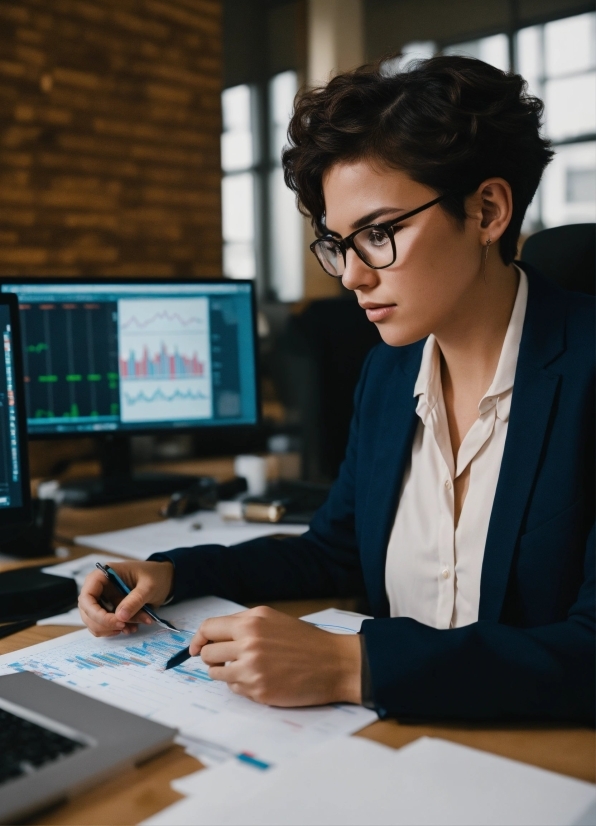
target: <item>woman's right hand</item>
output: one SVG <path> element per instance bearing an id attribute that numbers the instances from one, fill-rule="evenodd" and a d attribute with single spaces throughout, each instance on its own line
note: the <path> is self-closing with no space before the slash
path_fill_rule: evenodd
<path id="1" fill-rule="evenodd" d="M 132 561 L 109 564 L 132 591 L 125 598 L 108 580 L 99 568 L 88 575 L 83 584 L 78 603 L 82 619 L 95 636 L 114 636 L 120 633 L 129 633 L 136 631 L 139 623 L 151 624 L 152 620 L 141 608 L 145 603 L 157 608 L 167 600 L 173 588 L 174 567 L 171 562 Z M 116 609 L 112 613 L 103 607 L 100 601 L 110 603 Z"/>

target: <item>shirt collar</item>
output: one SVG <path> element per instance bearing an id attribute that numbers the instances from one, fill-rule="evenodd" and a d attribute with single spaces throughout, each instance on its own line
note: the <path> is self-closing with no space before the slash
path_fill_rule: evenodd
<path id="1" fill-rule="evenodd" d="M 515 264 L 520 279 L 513 309 L 504 340 L 496 371 L 491 385 L 479 403 L 478 408 L 481 415 L 496 405 L 496 415 L 506 422 L 509 416 L 511 392 L 514 382 L 519 350 L 526 310 L 528 293 L 527 275 Z M 418 407 L 420 413 L 423 404 L 431 410 L 435 407 L 442 393 L 440 370 L 440 353 L 435 337 L 431 334 L 424 345 L 419 373 L 414 388 L 414 396 L 420 396 Z"/>
<path id="2" fill-rule="evenodd" d="M 437 402 L 441 392 L 440 361 L 440 355 L 435 336 L 431 333 L 427 339 L 423 348 L 421 363 L 414 389 L 414 396 L 422 396 L 430 409 L 434 408 Z"/>

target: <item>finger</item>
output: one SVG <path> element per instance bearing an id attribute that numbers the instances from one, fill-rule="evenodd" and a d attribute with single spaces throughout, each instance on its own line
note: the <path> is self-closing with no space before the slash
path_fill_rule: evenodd
<path id="1" fill-rule="evenodd" d="M 239 646 L 238 642 L 233 641 L 231 642 L 205 644 L 202 648 L 200 654 L 202 660 L 208 665 L 218 665 L 237 660 L 240 654 Z"/>
<path id="2" fill-rule="evenodd" d="M 122 632 L 124 634 L 129 634 L 136 633 L 138 630 L 138 626 L 134 624 L 126 624 L 126 625 Z"/>
<path id="3" fill-rule="evenodd" d="M 146 583 L 140 582 L 136 586 L 119 604 L 116 609 L 116 615 L 119 620 L 129 622 L 134 621 L 132 618 L 140 612 L 142 608 L 149 600 L 149 590 Z"/>
<path id="4" fill-rule="evenodd" d="M 242 666 L 237 662 L 233 662 L 228 665 L 214 665 L 209 667 L 208 674 L 211 679 L 228 683 L 239 683 L 240 681 Z"/>
<path id="5" fill-rule="evenodd" d="M 141 623 L 146 624 L 151 624 L 153 621 L 146 612 L 140 611 L 129 619 L 127 623 L 133 623 L 137 624 Z"/>
<path id="6" fill-rule="evenodd" d="M 87 613 L 82 606 L 79 606 L 80 613 L 83 621 L 95 636 L 113 636 L 118 634 L 124 629 L 124 623 L 120 623 L 121 628 L 115 628 L 108 623 L 96 620 L 95 618 Z M 113 615 L 107 614 L 108 617 L 113 617 Z"/>
<path id="7" fill-rule="evenodd" d="M 209 639 L 204 636 L 200 630 L 195 633 L 195 634 L 190 643 L 189 649 L 191 656 L 197 656 L 201 651 L 203 647 L 209 643 Z"/>
<path id="8" fill-rule="evenodd" d="M 121 631 L 124 627 L 124 623 L 118 619 L 113 613 L 107 611 L 99 604 L 98 600 L 102 593 L 97 594 L 97 589 L 93 590 L 81 591 L 78 603 L 82 617 L 87 624 L 92 623 L 99 629 L 106 631 Z"/>
<path id="9" fill-rule="evenodd" d="M 215 642 L 220 641 L 228 641 L 236 638 L 240 630 L 240 625 L 239 620 L 245 612 L 240 613 L 227 616 L 210 618 L 204 621 L 198 629 L 205 639 L 211 640 Z"/>
<path id="10" fill-rule="evenodd" d="M 98 570 L 95 570 L 86 577 L 81 588 L 81 593 L 95 597 L 96 600 L 100 598 L 104 590 L 104 586 L 108 583 L 103 573 Z"/>

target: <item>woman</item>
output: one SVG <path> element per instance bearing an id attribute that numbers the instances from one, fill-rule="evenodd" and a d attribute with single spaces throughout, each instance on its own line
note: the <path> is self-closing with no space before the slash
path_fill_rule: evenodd
<path id="1" fill-rule="evenodd" d="M 560 290 L 528 267 L 513 264 L 522 219 L 552 152 L 539 132 L 542 103 L 527 95 L 523 80 L 470 58 L 437 56 L 393 77 L 368 67 L 334 78 L 325 88 L 304 93 L 297 101 L 284 158 L 286 180 L 320 235 L 312 248 L 324 270 L 350 288 L 384 340 L 367 358 L 358 387 L 347 455 L 329 497 L 303 537 L 280 540 L 264 538 L 233 547 L 207 546 L 155 555 L 148 562 L 129 562 L 114 566 L 135 590 L 109 615 L 98 604 L 105 581 L 100 573 L 89 576 L 79 600 L 83 617 L 95 635 L 129 632 L 148 619 L 139 606 L 212 593 L 239 601 L 366 595 L 374 619 L 364 622 L 359 637 L 335 636 L 265 607 L 203 622 L 190 649 L 210 666 L 210 675 L 256 701 L 283 706 L 346 701 L 374 706 L 381 716 L 412 718 L 594 720 L 594 303 L 589 297 Z"/>

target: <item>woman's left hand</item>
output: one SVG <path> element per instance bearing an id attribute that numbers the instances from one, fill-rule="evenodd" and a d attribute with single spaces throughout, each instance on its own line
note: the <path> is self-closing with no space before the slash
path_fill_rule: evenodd
<path id="1" fill-rule="evenodd" d="M 258 607 L 234 615 L 208 619 L 201 624 L 190 645 L 190 652 L 194 656 L 200 653 L 203 660 L 209 667 L 209 677 L 227 682 L 233 692 L 264 704 L 287 707 L 325 704 L 332 702 L 361 703 L 361 658 L 360 641 L 357 635 L 339 635 L 324 631 L 311 624 L 288 616 L 269 607 Z"/>

